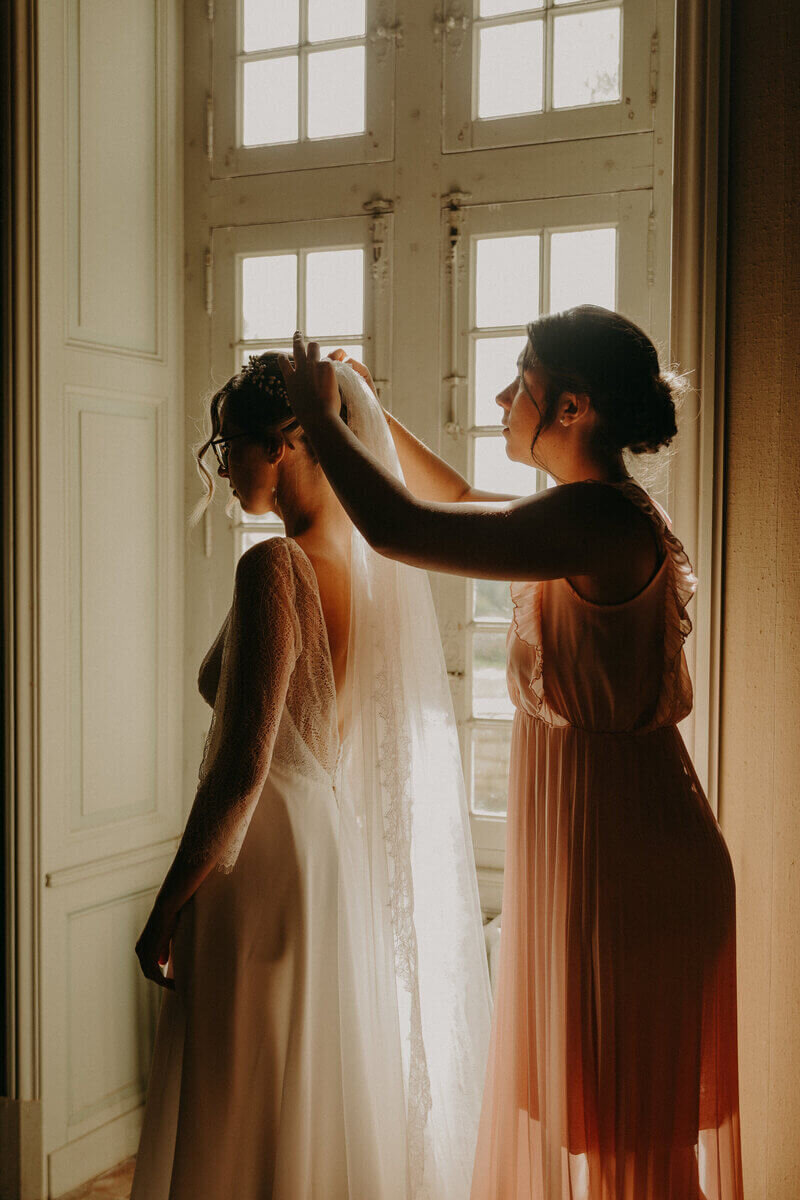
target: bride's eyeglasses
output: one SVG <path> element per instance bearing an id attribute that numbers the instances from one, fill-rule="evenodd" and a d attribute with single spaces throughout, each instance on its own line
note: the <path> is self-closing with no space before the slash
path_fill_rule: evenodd
<path id="1" fill-rule="evenodd" d="M 241 433 L 224 438 L 219 438 L 212 440 L 209 444 L 213 449 L 221 470 L 227 471 L 228 467 L 228 460 L 230 444 L 234 439 L 249 436 L 245 433 Z"/>

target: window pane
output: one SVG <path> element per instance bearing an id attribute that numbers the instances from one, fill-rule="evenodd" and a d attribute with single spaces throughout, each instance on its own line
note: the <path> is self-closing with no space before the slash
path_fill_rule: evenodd
<path id="1" fill-rule="evenodd" d="M 472 639 L 472 710 L 475 717 L 489 718 L 514 716 L 506 682 L 506 631 L 497 632 L 486 632 L 474 633 Z"/>
<path id="2" fill-rule="evenodd" d="M 365 0 L 338 0 L 334 3 L 329 0 L 308 0 L 308 35 L 310 41 L 319 41 L 338 38 L 365 36 Z"/>
<path id="3" fill-rule="evenodd" d="M 544 0 L 480 0 L 479 11 L 480 18 L 486 18 L 508 14 L 513 14 L 544 7 Z"/>
<path id="4" fill-rule="evenodd" d="M 297 44 L 299 39 L 299 9 L 298 0 L 244 0 L 243 9 L 243 48 L 245 52 L 264 50 Z"/>
<path id="5" fill-rule="evenodd" d="M 243 146 L 249 146 L 297 141 L 298 136 L 298 61 L 296 56 L 288 56 L 243 64 Z"/>
<path id="6" fill-rule="evenodd" d="M 536 476 L 534 468 L 509 459 L 506 454 L 504 437 L 475 437 L 474 480 L 475 486 L 480 489 L 516 495 L 532 495 L 536 489 Z"/>
<path id="7" fill-rule="evenodd" d="M 478 117 L 487 118 L 541 111 L 543 104 L 543 22 L 535 20 L 479 29 L 478 104 Z"/>
<path id="8" fill-rule="evenodd" d="M 610 228 L 552 234 L 550 250 L 551 267 L 550 310 L 555 311 L 578 304 L 591 303 L 614 309 L 616 301 L 616 229 Z"/>
<path id="9" fill-rule="evenodd" d="M 497 728 L 480 728 L 472 730 L 472 786 L 471 807 L 473 812 L 503 815 L 507 808 L 508 786 L 508 766 L 510 751 L 511 725 L 498 723 Z"/>
<path id="10" fill-rule="evenodd" d="M 306 312 L 303 327 L 308 336 L 316 339 L 318 335 L 359 335 L 363 329 L 364 255 L 361 249 L 309 252 L 306 258 Z"/>
<path id="11" fill-rule="evenodd" d="M 573 13 L 557 16 L 554 20 L 553 69 L 553 103 L 556 108 L 611 102 L 620 100 L 620 8 L 614 8 L 591 12 Z"/>
<path id="12" fill-rule="evenodd" d="M 517 360 L 525 345 L 525 335 L 516 335 L 511 337 L 478 338 L 475 342 L 474 394 L 475 398 L 475 409 L 474 424 L 479 425 L 500 425 L 503 414 L 495 401 L 495 396 L 517 376 Z"/>
<path id="13" fill-rule="evenodd" d="M 308 137 L 315 138 L 346 136 L 363 132 L 365 128 L 365 54 L 363 45 L 342 49 L 310 53 L 308 59 Z"/>
<path id="14" fill-rule="evenodd" d="M 534 235 L 508 237 L 484 238 L 477 241 L 475 296 L 476 326 L 483 327 L 524 326 L 539 315 L 539 237 Z"/>
<path id="15" fill-rule="evenodd" d="M 297 325 L 297 256 L 292 254 L 243 258 L 242 263 L 242 336 L 247 339 L 290 338 Z"/>
<path id="16" fill-rule="evenodd" d="M 473 591 L 473 615 L 476 620 L 510 620 L 512 615 L 512 607 L 508 582 L 495 580 L 475 580 Z"/>

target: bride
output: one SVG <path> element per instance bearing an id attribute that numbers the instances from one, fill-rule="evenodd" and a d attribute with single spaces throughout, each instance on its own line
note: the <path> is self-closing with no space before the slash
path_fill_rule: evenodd
<path id="1" fill-rule="evenodd" d="M 198 687 L 214 710 L 195 799 L 180 845 L 136 948 L 143 972 L 166 989 L 161 1012 L 132 1200 L 387 1200 L 467 1200 L 490 1028 L 488 982 L 455 725 L 426 573 L 378 557 L 349 522 L 292 415 L 276 355 L 261 354 L 223 386 L 210 401 L 211 435 L 197 452 L 209 502 L 215 485 L 202 460 L 213 447 L 220 469 L 246 513 L 278 513 L 288 533 L 253 546 L 238 562 L 231 610 L 201 667 Z M 399 478 L 401 469 L 382 410 L 363 381 L 347 366 L 336 364 L 344 415 L 356 436 Z"/>

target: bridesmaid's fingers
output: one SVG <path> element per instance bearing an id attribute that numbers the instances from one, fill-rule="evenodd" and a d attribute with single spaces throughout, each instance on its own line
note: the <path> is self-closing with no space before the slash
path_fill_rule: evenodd
<path id="1" fill-rule="evenodd" d="M 308 343 L 306 349 L 307 359 L 309 363 L 319 363 L 320 359 L 320 347 L 318 343 L 314 341 Z"/>
<path id="2" fill-rule="evenodd" d="M 302 332 L 298 330 L 294 332 L 293 341 L 293 351 L 297 370 L 306 363 L 307 355 Z"/>
<path id="3" fill-rule="evenodd" d="M 338 347 L 337 349 L 329 353 L 328 358 L 332 360 L 341 362 L 347 360 L 346 350 Z"/>

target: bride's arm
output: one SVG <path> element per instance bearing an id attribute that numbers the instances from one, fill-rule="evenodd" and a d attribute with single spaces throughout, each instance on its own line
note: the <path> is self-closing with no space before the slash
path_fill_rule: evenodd
<path id="1" fill-rule="evenodd" d="M 466 479 L 413 434 L 393 415 L 384 410 L 406 483 L 413 494 L 420 499 L 445 503 L 465 503 L 516 500 L 516 495 L 489 492 L 473 488 Z M 346 356 L 344 351 L 339 350 L 328 356 L 338 361 L 345 361 L 364 378 L 373 393 L 377 394 L 369 369 L 364 364 Z"/>
<path id="2" fill-rule="evenodd" d="M 169 988 L 158 967 L 167 961 L 170 941 L 179 911 L 215 867 L 232 868 L 266 779 L 295 661 L 298 637 L 293 604 L 293 570 L 285 541 L 275 539 L 251 548 L 239 561 L 214 702 L 214 712 L 195 797 L 178 850 L 162 885 L 136 949 L 145 976 Z"/>
<path id="3" fill-rule="evenodd" d="M 579 483 L 552 489 L 534 497 L 492 506 L 437 503 L 421 500 L 380 465 L 339 417 L 340 398 L 332 363 L 319 360 L 318 345 L 310 343 L 308 357 L 301 337 L 294 338 L 295 368 L 284 355 L 281 361 L 290 401 L 312 444 L 326 474 L 348 514 L 376 551 L 419 567 L 468 576 L 509 580 L 542 579 L 601 574 L 613 549 L 605 497 L 598 494 L 610 491 Z"/>

